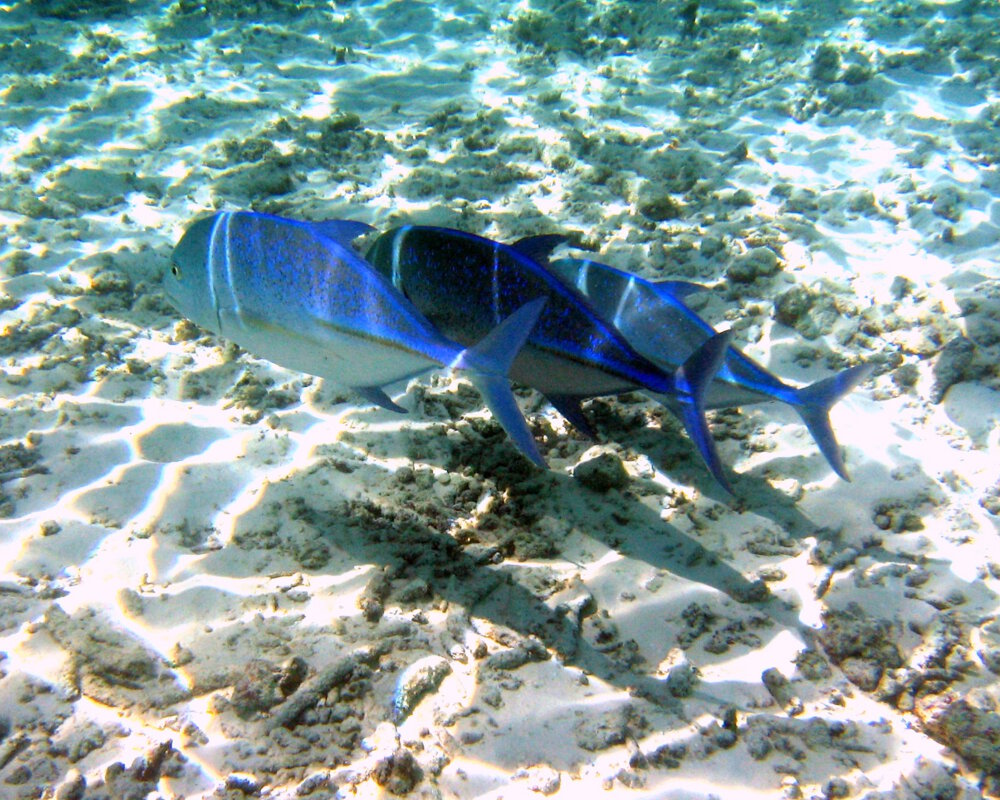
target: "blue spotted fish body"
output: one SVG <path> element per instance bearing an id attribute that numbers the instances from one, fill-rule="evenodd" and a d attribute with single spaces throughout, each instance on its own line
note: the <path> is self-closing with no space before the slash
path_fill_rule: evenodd
<path id="1" fill-rule="evenodd" d="M 545 309 L 511 367 L 509 376 L 542 392 L 572 423 L 588 430 L 579 402 L 585 398 L 644 388 L 670 398 L 671 407 L 677 412 L 709 468 L 723 486 L 729 487 L 704 417 L 703 393 L 722 360 L 729 338 L 728 332 L 710 336 L 680 365 L 667 371 L 636 351 L 623 335 L 600 315 L 580 292 L 566 284 L 536 261 L 556 240 L 530 240 L 514 247 L 463 231 L 429 226 L 402 226 L 379 235 L 365 256 L 445 335 L 462 344 L 472 342 L 514 309 L 530 299 L 545 297 Z"/>
<path id="2" fill-rule="evenodd" d="M 649 281 L 595 261 L 566 258 L 547 262 L 547 267 L 567 284 L 585 294 L 601 316 L 615 326 L 640 353 L 667 369 L 679 364 L 706 341 L 716 335 L 716 331 L 684 302 L 685 297 L 707 289 L 701 285 L 677 281 Z M 829 409 L 840 399 L 871 374 L 873 365 L 859 365 L 805 387 L 790 386 L 733 346 L 726 349 L 723 361 L 706 392 L 704 401 L 707 408 L 724 408 L 776 400 L 790 404 L 800 415 L 829 464 L 844 479 L 848 478 L 842 455 L 829 421 Z"/>
<path id="3" fill-rule="evenodd" d="M 538 317 L 543 301 L 525 302 L 506 319 L 486 330 L 476 345 L 465 348 L 441 335 L 409 301 L 348 245 L 371 227 L 358 222 L 307 223 L 254 212 L 221 212 L 191 224 L 175 248 L 163 287 L 173 306 L 192 321 L 281 366 L 318 376 L 340 386 L 352 389 L 371 402 L 402 412 L 381 388 L 443 365 L 462 370 L 480 391 L 492 412 L 524 453 L 537 464 L 544 463 L 514 399 L 505 373 Z"/>

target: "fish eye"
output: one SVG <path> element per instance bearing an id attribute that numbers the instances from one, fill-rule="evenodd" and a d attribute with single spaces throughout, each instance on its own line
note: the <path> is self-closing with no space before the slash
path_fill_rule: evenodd
<path id="1" fill-rule="evenodd" d="M 180 277 L 180 268 L 175 264 L 171 266 L 171 273 L 173 277 L 179 279 Z"/>

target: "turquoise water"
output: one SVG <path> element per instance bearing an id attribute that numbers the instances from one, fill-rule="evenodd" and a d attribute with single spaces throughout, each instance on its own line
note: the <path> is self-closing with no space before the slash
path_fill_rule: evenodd
<path id="1" fill-rule="evenodd" d="M 993 2 L 748 3 L 744 2 L 0 3 L 0 797 L 26 798 L 82 780 L 84 798 L 138 791 L 191 799 L 248 781 L 276 797 L 376 796 L 384 788 L 442 797 L 587 796 L 600 790 L 645 797 L 774 796 L 795 781 L 804 795 L 888 793 L 903 780 L 936 781 L 969 798 L 1000 775 L 987 728 L 1000 648 L 996 618 L 1000 299 L 1000 6 Z M 585 404 L 599 440 L 587 441 L 530 389 L 518 395 L 551 468 L 540 473 L 519 457 L 468 384 L 439 373 L 393 388 L 406 417 L 373 408 L 322 382 L 259 360 L 181 320 L 159 288 L 171 249 L 188 223 L 208 211 L 246 208 L 309 219 L 348 217 L 384 228 L 405 222 L 448 225 L 506 240 L 556 231 L 620 270 L 711 285 L 696 309 L 779 377 L 800 385 L 866 361 L 879 370 L 832 416 L 854 482 L 836 479 L 791 410 L 769 405 L 714 413 L 710 422 L 736 490 L 732 498 L 715 486 L 672 416 L 637 394 Z M 950 691 L 973 700 L 973 726 L 960 734 L 944 709 Z M 110 773 L 144 755 L 153 768 Z"/>

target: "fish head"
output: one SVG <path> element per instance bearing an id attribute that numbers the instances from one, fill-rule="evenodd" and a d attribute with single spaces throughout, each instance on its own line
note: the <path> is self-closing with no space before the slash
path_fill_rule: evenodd
<path id="1" fill-rule="evenodd" d="M 169 267 L 164 277 L 163 287 L 169 301 L 183 316 L 202 327 L 219 333 L 219 326 L 212 272 L 217 236 L 217 229 L 223 217 L 221 213 L 197 221 L 189 226 L 175 247 L 171 255 Z"/>

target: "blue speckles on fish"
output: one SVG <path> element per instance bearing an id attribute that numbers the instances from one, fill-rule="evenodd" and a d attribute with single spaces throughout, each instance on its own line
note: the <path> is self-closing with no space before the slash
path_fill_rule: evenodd
<path id="1" fill-rule="evenodd" d="M 176 247 L 163 285 L 172 304 L 191 321 L 236 342 L 250 352 L 285 367 L 318 376 L 353 390 L 375 404 L 402 412 L 381 387 L 415 376 L 438 365 L 461 369 L 482 394 L 490 410 L 526 456 L 539 465 L 545 464 L 511 392 L 505 373 L 538 318 L 545 300 L 530 297 L 497 325 L 484 329 L 479 341 L 465 349 L 439 333 L 408 300 L 349 246 L 351 240 L 371 229 L 363 223 L 343 221 L 308 223 L 252 212 L 221 212 L 191 224 Z"/>
<path id="2" fill-rule="evenodd" d="M 421 226 L 404 226 L 381 234 L 368 251 L 368 260 L 386 275 L 443 334 L 461 343 L 473 342 L 499 318 L 530 298 L 545 297 L 547 302 L 540 319 L 511 366 L 510 377 L 542 392 L 571 422 L 588 430 L 580 405 L 582 399 L 643 388 L 667 397 L 717 481 L 729 488 L 704 417 L 703 397 L 725 353 L 730 333 L 714 334 L 675 368 L 665 370 L 636 351 L 620 332 L 600 314 L 582 294 L 547 270 L 539 261 L 559 241 L 559 237 L 532 238 L 512 247 L 483 237 L 451 229 Z"/>
<path id="3" fill-rule="evenodd" d="M 684 303 L 684 298 L 707 288 L 696 284 L 674 281 L 652 282 L 594 261 L 579 259 L 558 259 L 547 264 L 551 271 L 586 295 L 597 311 L 612 323 L 641 354 L 668 370 L 677 366 L 716 335 L 715 330 Z M 800 415 L 829 464 L 840 477 L 848 479 L 846 468 L 829 420 L 829 409 L 874 371 L 872 365 L 859 365 L 805 387 L 790 386 L 734 347 L 727 347 L 721 366 L 705 392 L 705 408 L 721 408 L 777 400 L 790 404 Z"/>

